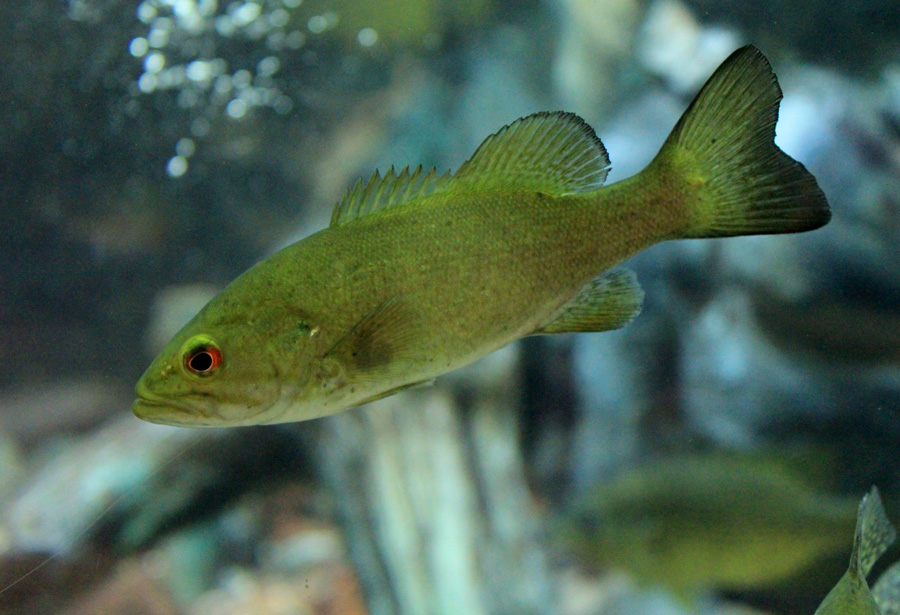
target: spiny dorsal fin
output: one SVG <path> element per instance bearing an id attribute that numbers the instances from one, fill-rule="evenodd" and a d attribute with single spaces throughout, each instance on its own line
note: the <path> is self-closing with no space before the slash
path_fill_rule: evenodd
<path id="1" fill-rule="evenodd" d="M 877 487 L 873 486 L 869 493 L 863 497 L 859 507 L 856 532 L 854 538 L 853 552 L 851 556 L 850 569 L 856 567 L 861 578 L 865 579 L 876 561 L 893 542 L 896 537 L 896 531 L 886 516 Z"/>
<path id="2" fill-rule="evenodd" d="M 455 181 L 463 181 L 485 188 L 508 187 L 530 189 L 558 196 L 588 191 L 601 187 L 609 171 L 609 159 L 605 148 L 590 126 L 576 114 L 565 112 L 541 112 L 517 120 L 486 139 L 467 162 L 463 164 L 454 176 Z"/>
<path id="3" fill-rule="evenodd" d="M 368 181 L 364 182 L 360 179 L 356 184 L 336 206 L 332 215 L 330 226 L 335 227 L 373 212 L 403 204 L 415 199 L 424 197 L 445 189 L 451 177 L 449 171 L 439 175 L 434 167 L 426 173 L 420 165 L 411 172 L 407 166 L 398 175 L 392 166 L 382 178 L 377 169 Z"/>

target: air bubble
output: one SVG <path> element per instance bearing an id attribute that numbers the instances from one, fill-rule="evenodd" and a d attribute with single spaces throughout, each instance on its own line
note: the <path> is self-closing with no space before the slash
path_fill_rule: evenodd
<path id="1" fill-rule="evenodd" d="M 236 29 L 235 24 L 231 17 L 227 15 L 221 15 L 215 19 L 215 29 L 220 35 L 227 38 L 233 35 Z"/>
<path id="2" fill-rule="evenodd" d="M 187 138 L 180 138 L 176 145 L 175 150 L 177 155 L 187 158 L 191 157 L 196 152 L 196 145 L 193 139 Z"/>
<path id="3" fill-rule="evenodd" d="M 248 25 L 258 18 L 262 9 L 261 5 L 248 2 L 238 7 L 231 15 L 232 20 L 237 28 Z"/>
<path id="4" fill-rule="evenodd" d="M 301 48 L 305 44 L 306 38 L 305 34 L 300 31 L 293 31 L 286 36 L 285 42 L 289 48 L 296 50 Z"/>
<path id="5" fill-rule="evenodd" d="M 273 75 L 280 69 L 280 60 L 274 56 L 268 56 L 260 61 L 257 66 L 257 74 L 264 77 L 268 77 Z"/>
<path id="6" fill-rule="evenodd" d="M 284 95 L 279 95 L 274 101 L 272 105 L 275 112 L 280 115 L 286 115 L 292 110 L 293 106 L 293 102 L 288 96 Z"/>
<path id="7" fill-rule="evenodd" d="M 129 43 L 129 51 L 131 55 L 137 58 L 143 57 L 149 49 L 148 40 L 142 37 L 136 37 Z"/>
<path id="8" fill-rule="evenodd" d="M 186 18 L 190 19 L 192 14 L 194 14 L 196 10 L 196 6 L 194 0 L 170 0 L 170 5 L 172 6 L 172 10 L 175 16 L 182 19 Z"/>
<path id="9" fill-rule="evenodd" d="M 226 94 L 232 91 L 232 79 L 230 75 L 220 75 L 214 80 L 213 87 L 216 92 L 222 94 Z"/>
<path id="10" fill-rule="evenodd" d="M 167 162 L 167 172 L 171 177 L 176 178 L 183 176 L 186 172 L 188 168 L 188 162 L 185 157 L 176 155 Z"/>
<path id="11" fill-rule="evenodd" d="M 186 77 L 192 81 L 198 82 L 211 80 L 212 75 L 212 68 L 209 62 L 206 62 L 199 59 L 188 64 L 185 70 Z"/>
<path id="12" fill-rule="evenodd" d="M 144 68 L 147 73 L 158 73 L 165 67 L 165 56 L 159 52 L 154 52 L 145 57 Z"/>
<path id="13" fill-rule="evenodd" d="M 237 71 L 236 71 L 232 77 L 232 83 L 235 88 L 242 88 L 246 87 L 251 83 L 252 77 L 251 73 L 248 70 L 242 69 Z"/>
<path id="14" fill-rule="evenodd" d="M 209 17 L 215 14 L 218 7 L 218 3 L 217 0 L 198 0 L 197 5 L 197 11 L 201 16 L 205 17 Z"/>
<path id="15" fill-rule="evenodd" d="M 326 17 L 322 15 L 315 15 L 308 20 L 307 26 L 310 31 L 315 34 L 319 34 L 325 31 L 328 25 Z"/>
<path id="16" fill-rule="evenodd" d="M 150 47 L 155 48 L 163 48 L 169 43 L 169 30 L 160 28 L 154 28 L 149 33 L 147 39 Z"/>
<path id="17" fill-rule="evenodd" d="M 269 15 L 269 21 L 272 27 L 281 28 L 288 24 L 290 19 L 289 13 L 285 10 L 280 8 L 272 11 Z"/>
<path id="18" fill-rule="evenodd" d="M 246 101 L 241 99 L 234 99 L 227 104 L 226 109 L 228 116 L 234 119 L 239 119 L 245 116 L 248 109 L 248 105 Z"/>
<path id="19" fill-rule="evenodd" d="M 178 87 L 184 83 L 186 78 L 184 66 L 178 65 L 161 71 L 158 75 L 158 87 L 161 89 L 170 89 Z"/>
<path id="20" fill-rule="evenodd" d="M 156 89 L 157 83 L 157 79 L 156 75 L 144 72 L 138 80 L 138 87 L 140 91 L 146 94 L 152 93 Z"/>
<path id="21" fill-rule="evenodd" d="M 151 2 L 145 1 L 138 6 L 137 15 L 138 19 L 145 24 L 149 24 L 157 15 L 157 9 Z"/>
<path id="22" fill-rule="evenodd" d="M 358 42 L 365 47 L 372 47 L 378 40 L 378 34 L 373 28 L 367 27 L 360 30 L 357 36 Z"/>

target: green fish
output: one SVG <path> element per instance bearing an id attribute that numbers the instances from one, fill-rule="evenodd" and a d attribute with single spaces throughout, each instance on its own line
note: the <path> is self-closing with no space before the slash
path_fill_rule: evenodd
<path id="1" fill-rule="evenodd" d="M 840 551 L 854 526 L 857 501 L 829 495 L 811 485 L 805 473 L 791 457 L 766 452 L 752 455 L 721 453 L 671 457 L 630 470 L 608 483 L 599 486 L 560 523 L 559 538 L 584 566 L 624 571 L 640 585 L 665 587 L 689 603 L 711 589 L 746 590 L 771 586 L 802 571 L 822 557 Z"/>
<path id="2" fill-rule="evenodd" d="M 623 327 L 639 313 L 644 295 L 633 273 L 611 267 L 662 240 L 808 231 L 823 226 L 831 218 L 827 200 L 809 171 L 773 144 L 781 90 L 766 58 L 750 45 L 733 53 L 713 74 L 681 118 L 654 160 L 638 175 L 603 188 L 610 159 L 591 127 L 573 113 L 543 112 L 520 119 L 487 138 L 455 174 L 404 168 L 359 182 L 335 208 L 330 226 L 284 249 L 246 271 L 206 305 L 159 354 L 136 385 L 135 415 L 151 422 L 189 426 L 231 426 L 300 421 L 328 415 L 419 385 L 528 335 L 604 331 Z"/>
<path id="3" fill-rule="evenodd" d="M 871 592 L 866 579 L 873 565 L 895 539 L 896 531 L 887 519 L 878 490 L 874 486 L 862 500 L 859 506 L 852 552 L 848 569 L 816 610 L 815 615 L 892 615 L 898 612 L 898 583 L 900 579 L 900 569 L 896 564 L 885 573 Z"/>

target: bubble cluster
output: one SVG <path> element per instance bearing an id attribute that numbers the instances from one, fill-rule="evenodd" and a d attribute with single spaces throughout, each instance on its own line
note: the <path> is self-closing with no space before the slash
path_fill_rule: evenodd
<path id="1" fill-rule="evenodd" d="M 287 9 L 300 5 L 299 0 L 268 0 L 232 2 L 222 11 L 216 0 L 145 0 L 138 6 L 137 17 L 149 28 L 147 34 L 130 40 L 129 53 L 143 61 L 144 70 L 137 82 L 139 92 L 148 94 L 161 90 L 178 90 L 178 105 L 185 107 L 208 105 L 225 109 L 244 109 L 243 113 L 228 112 L 229 117 L 240 118 L 253 106 L 269 106 L 279 113 L 288 113 L 293 103 L 275 84 L 272 78 L 280 69 L 280 59 L 274 55 L 265 58 L 254 67 L 244 67 L 234 70 L 224 58 L 215 56 L 223 39 L 240 38 L 261 41 L 272 54 L 285 48 L 296 49 L 302 47 L 306 40 L 304 31 L 289 31 L 290 17 Z"/>
<path id="2" fill-rule="evenodd" d="M 137 18 L 147 26 L 147 31 L 129 41 L 128 52 L 141 63 L 143 69 L 136 83 L 136 96 L 147 95 L 166 91 L 174 93 L 177 105 L 195 117 L 190 130 L 191 138 L 200 138 L 208 133 L 212 119 L 218 116 L 240 121 L 257 108 L 268 108 L 281 115 L 290 113 L 295 103 L 279 86 L 279 77 L 286 54 L 303 49 L 310 39 L 335 29 L 341 20 L 336 12 L 328 10 L 298 19 L 296 10 L 304 0 L 234 0 L 222 5 L 216 0 L 143 0 L 137 7 Z M 187 171 L 190 154 L 178 153 L 168 161 L 167 170 L 170 176 L 179 177 Z M 371 28 L 362 28 L 355 37 L 360 47 L 371 47 L 379 42 L 378 32 Z"/>
<path id="3" fill-rule="evenodd" d="M 188 169 L 188 159 L 196 152 L 196 145 L 194 140 L 189 138 L 182 138 L 176 144 L 175 149 L 176 155 L 169 159 L 166 169 L 168 174 L 174 178 L 180 177 L 186 173 Z"/>

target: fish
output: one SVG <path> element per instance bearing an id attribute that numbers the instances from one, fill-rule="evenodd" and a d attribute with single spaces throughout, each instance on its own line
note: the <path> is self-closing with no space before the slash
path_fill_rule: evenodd
<path id="1" fill-rule="evenodd" d="M 887 518 L 877 487 L 873 487 L 862 499 L 859 506 L 849 567 L 837 583 L 829 592 L 816 610 L 814 615 L 892 615 L 900 611 L 898 597 L 900 581 L 900 569 L 895 565 L 887 570 L 871 590 L 866 579 L 874 564 L 894 541 L 896 537 L 896 530 Z"/>
<path id="2" fill-rule="evenodd" d="M 729 56 L 700 90 L 649 165 L 635 176 L 604 187 L 610 161 L 602 142 L 584 120 L 570 112 L 541 112 L 521 118 L 488 137 L 455 173 L 405 167 L 359 181 L 334 208 L 329 226 L 260 261 L 222 290 L 166 345 L 137 382 L 133 414 L 146 421 L 180 426 L 217 427 L 294 422 L 330 415 L 431 381 L 528 335 L 608 331 L 626 326 L 641 310 L 644 294 L 633 272 L 619 267 L 624 259 L 665 240 L 804 232 L 824 226 L 832 215 L 825 195 L 805 167 L 780 150 L 773 141 L 782 92 L 767 58 L 751 45 Z"/>
<path id="3" fill-rule="evenodd" d="M 588 571 L 608 570 L 624 572 L 641 587 L 666 589 L 689 605 L 712 590 L 742 591 L 769 588 L 810 568 L 814 563 L 845 548 L 846 538 L 854 529 L 858 499 L 831 494 L 817 485 L 819 477 L 807 469 L 797 457 L 768 450 L 750 453 L 720 451 L 669 456 L 624 471 L 618 476 L 595 487 L 582 497 L 556 522 L 554 535 L 561 548 Z"/>

